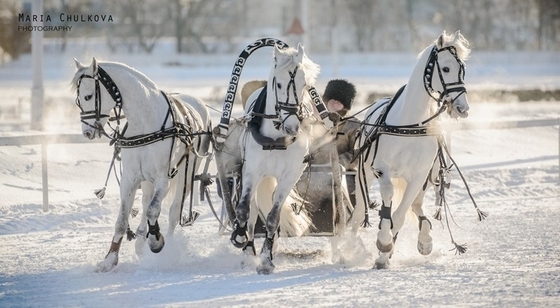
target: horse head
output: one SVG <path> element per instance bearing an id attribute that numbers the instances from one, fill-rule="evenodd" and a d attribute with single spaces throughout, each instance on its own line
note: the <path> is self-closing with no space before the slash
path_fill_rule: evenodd
<path id="1" fill-rule="evenodd" d="M 281 49 L 275 44 L 274 57 L 275 65 L 271 75 L 272 80 L 271 84 L 273 88 L 275 96 L 275 106 L 276 112 L 279 118 L 281 128 L 285 134 L 293 136 L 297 135 L 300 131 L 301 122 L 304 118 L 303 113 L 303 108 L 304 104 L 310 104 L 306 99 L 304 102 L 304 93 L 314 84 L 320 69 L 318 65 L 314 63 L 305 55 L 304 49 L 299 43 L 297 49 L 291 48 Z"/>
<path id="2" fill-rule="evenodd" d="M 429 82 L 426 86 L 430 92 L 437 92 L 440 97 L 435 99 L 448 106 L 447 111 L 452 118 L 467 118 L 469 107 L 464 80 L 465 68 L 464 60 L 466 60 L 470 52 L 469 43 L 457 30 L 454 34 L 449 35 L 444 31 L 436 40 L 428 65 L 426 69 Z M 433 88 L 431 80 L 436 78 L 440 80 L 433 83 Z"/>
<path id="3" fill-rule="evenodd" d="M 76 104 L 81 110 L 80 114 L 82 125 L 82 131 L 84 136 L 89 139 L 100 138 L 102 134 L 107 135 L 103 128 L 107 122 L 111 109 L 123 102 L 120 99 L 120 93 L 110 78 L 98 65 L 97 60 L 94 58 L 89 66 L 84 65 L 75 59 L 77 71 L 72 81 L 72 88 L 76 90 Z M 109 93 L 107 87 L 111 83 L 114 87 L 113 94 Z M 101 91 L 100 82 L 104 85 L 105 91 Z"/>

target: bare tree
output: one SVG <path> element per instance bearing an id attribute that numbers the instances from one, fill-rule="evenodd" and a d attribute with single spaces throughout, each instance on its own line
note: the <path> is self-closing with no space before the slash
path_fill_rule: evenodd
<path id="1" fill-rule="evenodd" d="M 357 47 L 359 51 L 364 51 L 368 50 L 375 26 L 373 14 L 375 5 L 376 5 L 377 1 L 365 0 L 347 0 L 345 3 L 352 16 L 351 19 L 353 24 Z"/>
<path id="2" fill-rule="evenodd" d="M 169 0 L 169 7 L 170 11 L 169 15 L 173 21 L 174 27 L 174 34 L 176 39 L 177 45 L 176 49 L 178 53 L 193 51 L 201 51 L 205 53 L 214 52 L 216 48 L 212 46 L 210 42 L 206 42 L 204 38 L 212 38 L 221 40 L 225 42 L 229 41 L 232 37 L 238 35 L 244 31 L 244 21 L 242 15 L 246 2 L 211 0 Z"/>
<path id="3" fill-rule="evenodd" d="M 144 52 L 151 53 L 156 45 L 157 41 L 163 36 L 165 24 L 165 11 L 160 2 L 156 0 L 137 1 L 131 0 L 123 0 L 119 1 L 109 1 L 105 4 L 109 7 L 109 11 L 116 15 L 116 23 L 111 26 L 107 37 L 109 47 L 113 50 L 117 50 L 119 45 L 125 45 L 129 51 L 133 51 L 134 44 L 138 45 L 139 50 Z"/>
<path id="4" fill-rule="evenodd" d="M 31 46 L 29 42 L 31 31 L 20 31 L 18 26 L 29 26 L 32 24 L 18 21 L 18 15 L 21 13 L 30 14 L 30 11 L 24 12 L 20 2 L 19 1 L 5 0 L 0 0 L 0 63 L 3 57 L 2 53 L 8 54 L 12 59 L 16 59 L 23 53 L 31 51 Z"/>
<path id="5" fill-rule="evenodd" d="M 547 49 L 560 50 L 560 39 L 558 36 L 560 33 L 560 2 L 556 0 L 537 0 L 538 14 L 538 24 L 537 28 L 538 46 L 539 50 L 545 50 Z"/>

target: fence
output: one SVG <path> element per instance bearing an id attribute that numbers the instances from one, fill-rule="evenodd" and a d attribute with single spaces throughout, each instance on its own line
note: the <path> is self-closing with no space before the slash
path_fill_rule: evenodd
<path id="1" fill-rule="evenodd" d="M 48 205 L 49 201 L 48 194 L 48 163 L 47 146 L 50 144 L 65 144 L 88 143 L 109 143 L 106 139 L 87 140 L 82 134 L 56 134 L 43 133 L 39 134 L 18 136 L 0 137 L 0 146 L 6 146 L 41 145 L 41 157 L 42 179 L 43 207 L 44 212 L 48 211 Z"/>
<path id="2" fill-rule="evenodd" d="M 86 139 L 80 134 L 55 134 L 43 133 L 39 134 L 18 136 L 0 137 L 0 146 L 41 145 L 42 184 L 43 200 L 43 210 L 48 212 L 48 167 L 47 146 L 50 144 L 64 144 L 87 143 L 107 143 L 107 139 L 98 139 L 91 141 Z M 487 122 L 477 123 L 456 123 L 448 124 L 444 127 L 447 133 L 448 145 L 451 145 L 451 136 L 453 131 L 460 130 L 483 129 L 503 129 L 548 126 L 552 126 L 559 125 L 558 144 L 558 150 L 559 178 L 558 182 L 560 185 L 560 118 L 555 119 L 528 120 L 518 121 Z"/>

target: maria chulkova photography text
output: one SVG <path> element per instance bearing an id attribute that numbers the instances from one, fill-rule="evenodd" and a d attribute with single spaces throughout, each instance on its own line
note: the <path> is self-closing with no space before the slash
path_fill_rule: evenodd
<path id="1" fill-rule="evenodd" d="M 18 31 L 72 31 L 72 26 L 67 24 L 73 22 L 73 23 L 102 22 L 113 22 L 113 17 L 109 14 L 73 15 L 72 14 L 60 13 L 56 22 L 64 23 L 66 25 L 46 25 L 38 26 L 23 24 L 18 26 Z M 54 21 L 50 14 L 41 15 L 20 13 L 18 16 L 18 22 L 25 23 L 37 22 L 50 23 Z"/>

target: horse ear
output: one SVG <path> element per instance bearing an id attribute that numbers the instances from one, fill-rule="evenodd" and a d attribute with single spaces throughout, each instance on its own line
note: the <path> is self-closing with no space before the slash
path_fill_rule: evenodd
<path id="1" fill-rule="evenodd" d="M 446 34 L 445 29 L 439 36 L 436 41 L 436 46 L 437 44 L 438 49 L 443 47 L 444 37 Z"/>
<path id="2" fill-rule="evenodd" d="M 79 70 L 88 67 L 86 66 L 80 62 L 75 58 L 73 58 L 77 69 Z"/>
<path id="3" fill-rule="evenodd" d="M 298 54 L 298 61 L 300 64 L 303 60 L 304 54 L 305 56 L 304 47 L 300 44 L 302 43 L 298 43 L 297 49 L 298 51 L 297 56 Z"/>
<path id="4" fill-rule="evenodd" d="M 95 57 L 94 56 L 91 64 L 92 70 L 92 74 L 93 76 L 97 75 L 98 69 L 98 65 L 97 61 Z"/>
<path id="5" fill-rule="evenodd" d="M 277 63 L 277 55 L 280 53 L 281 49 L 279 45 L 275 43 L 274 46 L 274 50 L 273 54 L 274 62 Z"/>
<path id="6" fill-rule="evenodd" d="M 455 41 L 459 41 L 463 39 L 463 37 L 461 33 L 460 34 L 460 30 L 457 30 L 454 34 L 454 39 Z"/>

